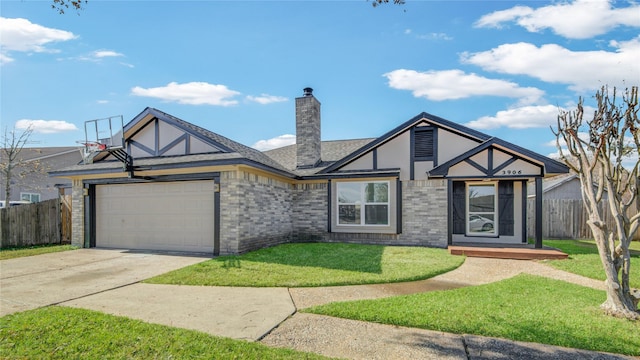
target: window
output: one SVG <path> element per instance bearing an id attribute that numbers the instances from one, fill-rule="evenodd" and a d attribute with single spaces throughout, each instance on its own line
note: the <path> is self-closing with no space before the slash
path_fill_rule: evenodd
<path id="1" fill-rule="evenodd" d="M 467 218 L 466 225 L 467 235 L 479 235 L 483 236 L 490 235 L 497 235 L 497 202 L 496 183 L 469 183 L 467 186 Z"/>
<path id="2" fill-rule="evenodd" d="M 435 147 L 434 130 L 433 128 L 415 128 L 414 133 L 414 159 L 420 161 L 426 161 L 433 160 L 435 151 L 434 150 Z"/>
<path id="3" fill-rule="evenodd" d="M 38 193 L 21 193 L 20 195 L 20 199 L 23 201 L 28 201 L 34 203 L 39 202 L 40 200 L 40 194 Z"/>
<path id="4" fill-rule="evenodd" d="M 357 226 L 372 225 L 381 225 L 385 226 L 389 225 L 389 182 L 339 182 L 337 185 L 338 209 L 338 225 L 353 225 Z"/>

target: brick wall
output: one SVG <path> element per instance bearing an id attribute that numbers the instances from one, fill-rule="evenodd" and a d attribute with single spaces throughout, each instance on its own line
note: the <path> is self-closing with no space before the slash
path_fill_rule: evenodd
<path id="1" fill-rule="evenodd" d="M 270 178 L 242 171 L 235 172 L 225 172 L 221 174 L 221 214 L 220 218 L 221 254 L 236 253 L 241 253 L 290 241 L 293 233 L 292 210 L 292 192 L 289 184 Z"/>
<path id="2" fill-rule="evenodd" d="M 320 102 L 310 93 L 302 97 L 296 98 L 295 102 L 296 106 L 296 135 L 297 167 L 313 167 L 320 161 L 321 155 L 321 145 Z"/>
<path id="3" fill-rule="evenodd" d="M 72 183 L 72 231 L 71 244 L 75 246 L 82 247 L 84 246 L 84 191 L 83 182 L 80 180 L 74 180 Z"/>
<path id="4" fill-rule="evenodd" d="M 327 209 L 328 205 L 327 194 L 328 182 L 323 183 L 318 183 L 296 184 L 293 189 L 293 200 L 292 219 L 294 227 L 294 241 L 316 241 L 325 240 L 327 236 Z"/>
<path id="5" fill-rule="evenodd" d="M 297 184 L 294 188 L 293 220 L 294 228 L 294 241 L 320 241 L 391 245 L 426 246 L 443 248 L 447 246 L 447 183 L 443 180 L 418 180 L 402 182 L 402 234 L 387 234 L 327 232 L 327 183 L 319 184 Z"/>
<path id="6" fill-rule="evenodd" d="M 399 237 L 399 243 L 409 245 L 415 245 L 437 247 L 447 247 L 447 184 L 445 180 L 416 180 L 414 181 L 403 181 L 402 196 L 402 214 L 403 226 L 402 233 Z"/>

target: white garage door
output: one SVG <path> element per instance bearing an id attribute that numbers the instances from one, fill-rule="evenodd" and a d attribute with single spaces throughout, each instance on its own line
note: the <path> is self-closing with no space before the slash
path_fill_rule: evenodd
<path id="1" fill-rule="evenodd" d="M 214 235 L 214 181 L 192 181 L 105 185 L 96 185 L 96 247 L 156 250 L 199 252 L 213 253 Z"/>

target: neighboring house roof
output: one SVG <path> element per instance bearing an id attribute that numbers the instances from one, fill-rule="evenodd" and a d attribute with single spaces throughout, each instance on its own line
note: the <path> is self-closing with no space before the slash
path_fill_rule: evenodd
<path id="1" fill-rule="evenodd" d="M 577 179 L 577 174 L 568 174 L 566 175 L 562 175 L 543 180 L 543 184 L 542 188 L 543 192 L 547 192 L 563 185 L 570 182 L 575 179 Z M 535 192 L 531 193 L 535 196 Z"/>
<path id="2" fill-rule="evenodd" d="M 581 187 L 580 179 L 579 179 L 578 175 L 574 173 L 566 174 L 543 179 L 542 186 L 542 190 L 543 194 L 549 192 L 553 190 L 572 183 L 573 182 L 577 184 L 576 187 Z M 527 195 L 529 197 L 535 197 L 535 187 L 531 186 L 528 186 Z M 593 182 L 594 187 L 598 186 L 597 182 Z M 603 188 L 604 192 L 608 192 L 606 188 Z M 566 191 L 566 187 L 564 190 Z"/>
<path id="3" fill-rule="evenodd" d="M 375 140 L 374 138 L 368 138 L 364 139 L 343 140 L 321 141 L 321 155 L 322 163 L 317 167 L 309 169 L 296 169 L 297 165 L 296 159 L 297 153 L 297 148 L 296 144 L 286 146 L 266 151 L 264 153 L 290 171 L 302 176 L 310 175 L 316 173 L 338 160 L 342 159 L 356 150 Z"/>
<path id="4" fill-rule="evenodd" d="M 20 151 L 19 156 L 23 161 L 35 161 L 42 160 L 53 157 L 75 152 L 78 152 L 83 148 L 78 146 L 71 147 L 39 147 L 29 148 L 25 147 Z"/>

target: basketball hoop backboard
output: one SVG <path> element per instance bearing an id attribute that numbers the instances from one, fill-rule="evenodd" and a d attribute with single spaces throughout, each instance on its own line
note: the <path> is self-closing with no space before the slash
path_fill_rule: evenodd
<path id="1" fill-rule="evenodd" d="M 82 143 L 84 146 L 84 163 L 91 163 L 96 154 L 103 151 L 115 150 L 124 148 L 124 130 L 123 116 L 119 115 L 106 118 L 85 121 L 85 139 Z"/>

